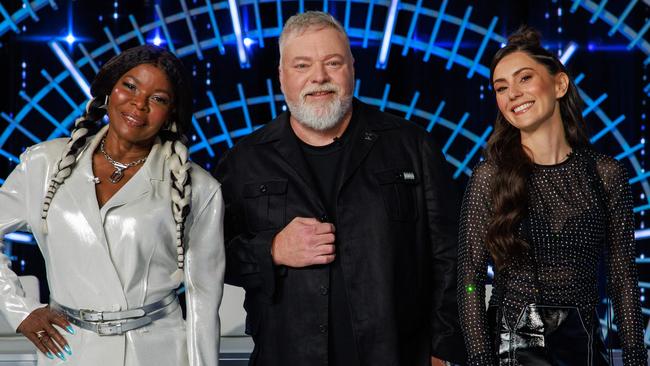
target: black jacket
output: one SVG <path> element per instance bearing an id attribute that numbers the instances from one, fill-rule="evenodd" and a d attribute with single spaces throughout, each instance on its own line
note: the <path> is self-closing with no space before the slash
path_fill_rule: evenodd
<path id="1" fill-rule="evenodd" d="M 352 110 L 358 126 L 350 137 L 351 151 L 344 159 L 343 176 L 338 195 L 336 238 L 351 314 L 353 332 L 362 365 L 390 365 L 413 366 L 428 365 L 430 355 L 459 363 L 464 356 L 464 346 L 458 323 L 456 296 L 457 196 L 443 156 L 425 131 L 413 123 L 388 114 L 355 100 Z M 270 249 L 273 237 L 296 216 L 325 219 L 325 211 L 295 135 L 289 126 L 289 113 L 285 113 L 242 140 L 224 156 L 216 171 L 226 203 L 225 228 L 227 258 L 226 282 L 246 288 L 246 331 L 254 337 L 255 346 L 250 365 L 306 366 L 327 364 L 328 340 L 323 324 L 328 321 L 328 297 L 323 294 L 329 280 L 329 265 L 303 268 L 288 268 L 273 266 Z"/>

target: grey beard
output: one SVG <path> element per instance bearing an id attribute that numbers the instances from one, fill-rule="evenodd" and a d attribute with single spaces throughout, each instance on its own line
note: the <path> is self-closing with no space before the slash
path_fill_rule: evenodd
<path id="1" fill-rule="evenodd" d="M 304 102 L 293 103 L 287 100 L 287 105 L 291 113 L 296 120 L 302 124 L 316 131 L 322 131 L 330 129 L 336 126 L 350 109 L 352 104 L 352 96 L 338 98 L 322 107 L 326 110 L 318 114 L 315 110 L 315 108 Z"/>

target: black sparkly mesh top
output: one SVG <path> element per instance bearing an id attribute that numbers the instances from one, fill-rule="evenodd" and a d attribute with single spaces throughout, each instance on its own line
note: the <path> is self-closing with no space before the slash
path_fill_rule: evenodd
<path id="1" fill-rule="evenodd" d="M 579 308 L 583 318 L 591 326 L 595 326 L 595 308 L 598 303 L 598 272 L 601 256 L 605 255 L 608 284 L 607 291 L 613 302 L 615 318 L 622 344 L 625 365 L 646 365 L 647 354 L 643 342 L 643 329 L 635 261 L 635 246 L 631 191 L 626 170 L 618 161 L 588 149 L 575 150 L 563 163 L 550 166 L 535 165 L 528 184 L 529 194 L 528 218 L 520 226 L 518 235 L 530 244 L 531 250 L 495 273 L 493 295 L 490 300 L 490 306 L 502 306 L 507 321 L 513 325 L 524 306 L 541 298 L 545 305 L 573 305 Z M 469 365 L 493 365 L 495 361 L 487 326 L 485 298 L 485 287 L 489 255 L 484 242 L 488 221 L 491 216 L 490 183 L 495 172 L 495 166 L 485 161 L 477 165 L 468 184 L 462 206 L 460 227 L 458 291 L 461 321 L 467 348 Z M 534 293 L 539 286 L 539 297 Z"/>

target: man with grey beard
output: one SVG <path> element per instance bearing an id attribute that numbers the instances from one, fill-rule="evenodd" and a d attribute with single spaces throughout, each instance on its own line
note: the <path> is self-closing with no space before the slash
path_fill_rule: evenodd
<path id="1" fill-rule="evenodd" d="M 227 259 L 226 282 L 245 288 L 246 330 L 256 342 L 250 365 L 302 366 L 323 365 L 392 365 L 419 366 L 443 364 L 443 360 L 461 362 L 465 351 L 457 322 L 456 297 L 456 195 L 443 157 L 426 132 L 412 123 L 380 111 L 353 98 L 354 62 L 346 32 L 334 18 L 323 12 L 307 12 L 289 18 L 279 39 L 280 57 L 279 78 L 289 111 L 245 138 L 224 156 L 216 170 L 226 204 L 225 225 Z"/>

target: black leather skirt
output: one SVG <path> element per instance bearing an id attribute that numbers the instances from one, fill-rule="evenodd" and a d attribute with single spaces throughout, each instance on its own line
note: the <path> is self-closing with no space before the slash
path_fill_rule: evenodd
<path id="1" fill-rule="evenodd" d="M 594 318 L 585 323 L 577 307 L 557 306 L 530 304 L 523 308 L 515 324 L 511 325 L 503 315 L 501 308 L 493 306 L 488 308 L 488 321 L 499 366 L 603 366 L 610 365 L 599 327 L 599 323 L 594 311 Z"/>

